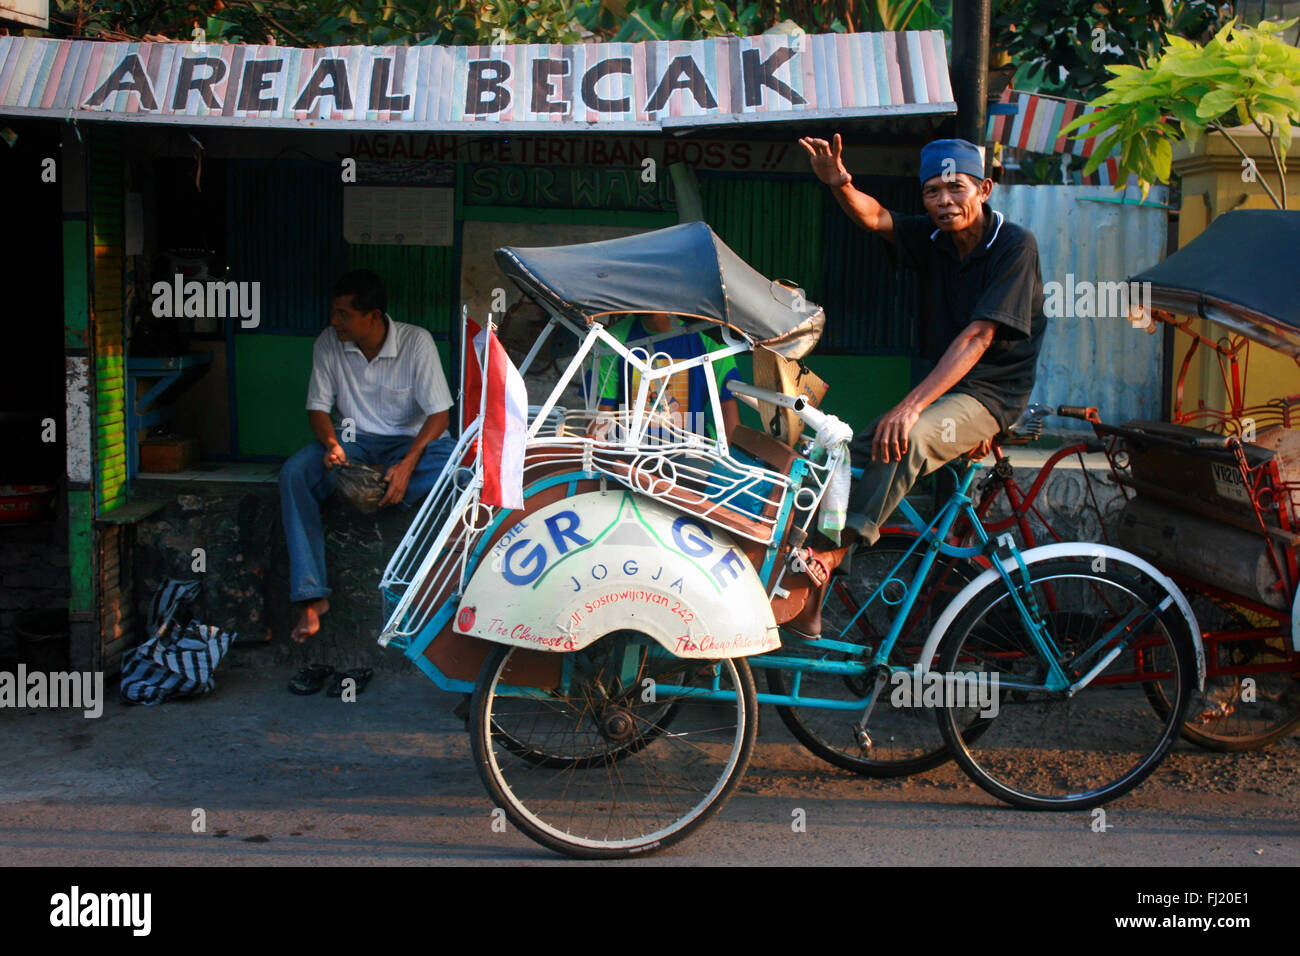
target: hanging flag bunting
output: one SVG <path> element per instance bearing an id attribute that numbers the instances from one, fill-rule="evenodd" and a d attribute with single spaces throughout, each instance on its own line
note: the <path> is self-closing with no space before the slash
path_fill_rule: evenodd
<path id="1" fill-rule="evenodd" d="M 1085 102 L 1006 88 L 997 101 L 1004 109 L 990 108 L 986 138 L 989 143 L 1000 143 L 1010 148 L 1048 155 L 1068 154 L 1090 158 L 1097 144 L 1096 137 L 1074 139 L 1070 133 L 1061 134 L 1061 128 L 1081 115 L 1096 112 L 1096 108 Z M 1071 172 L 1075 184 L 1115 185 L 1118 175 L 1118 157 L 1110 157 L 1091 175 L 1084 177 L 1078 169 Z"/>

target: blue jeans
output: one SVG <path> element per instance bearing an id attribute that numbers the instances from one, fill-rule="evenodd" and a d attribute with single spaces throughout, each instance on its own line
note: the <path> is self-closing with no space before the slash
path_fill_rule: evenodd
<path id="1" fill-rule="evenodd" d="M 324 466 L 325 448 L 318 442 L 313 442 L 287 459 L 279 475 L 283 523 L 288 545 L 291 601 L 297 602 L 330 596 L 331 590 L 326 585 L 324 538 L 320 507 L 337 485 L 337 472 Z M 400 461 L 411 447 L 412 436 L 379 436 L 356 433 L 354 441 L 344 441 L 335 430 L 349 463 L 374 465 L 384 470 Z M 445 435 L 427 445 L 411 477 L 401 504 L 405 508 L 417 507 L 436 482 L 455 445 L 449 436 Z"/>

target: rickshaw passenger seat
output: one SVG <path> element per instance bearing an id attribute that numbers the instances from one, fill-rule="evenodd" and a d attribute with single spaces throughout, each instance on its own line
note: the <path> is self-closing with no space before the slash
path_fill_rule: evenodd
<path id="1" fill-rule="evenodd" d="M 728 437 L 730 443 L 779 473 L 788 475 L 797 456 L 789 446 L 767 434 L 742 425 L 737 425 Z"/>

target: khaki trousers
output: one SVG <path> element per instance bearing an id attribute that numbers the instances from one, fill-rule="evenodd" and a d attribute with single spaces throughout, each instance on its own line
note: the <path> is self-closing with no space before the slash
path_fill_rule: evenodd
<path id="1" fill-rule="evenodd" d="M 900 461 L 872 461 L 872 438 L 879 418 L 855 438 L 850 447 L 853 466 L 865 469 L 862 477 L 854 481 L 848 503 L 846 524 L 857 531 L 868 544 L 873 544 L 880 538 L 880 528 L 920 477 L 929 474 L 1002 431 L 998 422 L 979 400 L 969 395 L 949 393 L 941 397 L 923 411 L 908 437 L 908 448 Z"/>

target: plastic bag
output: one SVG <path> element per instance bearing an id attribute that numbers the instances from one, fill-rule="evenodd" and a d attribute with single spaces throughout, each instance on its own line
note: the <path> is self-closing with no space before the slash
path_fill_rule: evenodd
<path id="1" fill-rule="evenodd" d="M 181 626 L 181 610 L 193 603 L 200 590 L 200 582 L 196 580 L 167 579 L 156 590 L 149 607 L 148 638 L 123 656 L 120 695 L 125 702 L 154 706 L 173 699 L 210 693 L 215 685 L 214 672 L 238 635 L 191 619 Z"/>
<path id="2" fill-rule="evenodd" d="M 365 515 L 372 515 L 377 512 L 380 501 L 386 493 L 388 486 L 381 471 L 372 466 L 361 464 L 344 464 L 336 467 L 338 477 L 336 489 L 339 495 L 353 505 L 356 510 Z"/>

